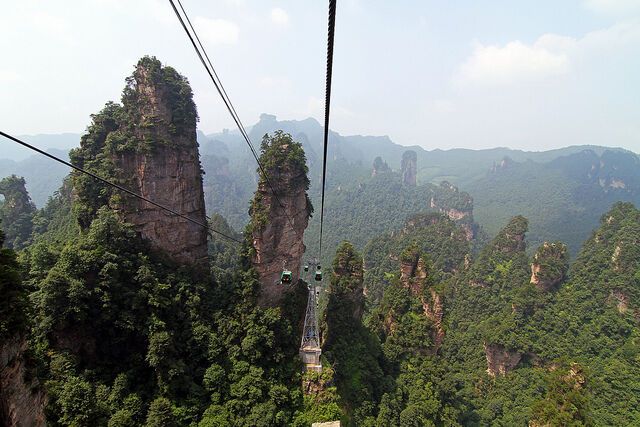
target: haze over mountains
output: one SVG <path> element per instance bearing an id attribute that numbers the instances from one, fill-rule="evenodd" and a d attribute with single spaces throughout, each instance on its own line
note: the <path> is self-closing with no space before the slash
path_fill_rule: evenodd
<path id="1" fill-rule="evenodd" d="M 638 202 L 640 161 L 633 152 L 599 147 L 573 147 L 549 153 L 529 153 L 504 149 L 433 151 L 398 146 L 387 138 L 332 135 L 323 233 L 318 230 L 321 161 L 319 124 L 313 120 L 281 122 L 267 114 L 249 130 L 259 147 L 262 175 L 238 134 L 231 132 L 197 136 L 197 109 L 187 79 L 155 57 L 144 56 L 125 82 L 120 103 L 110 102 L 92 116 L 78 147 L 68 153 L 73 165 L 122 185 L 141 196 L 125 192 L 74 169 L 40 210 L 32 203 L 24 178 L 11 174 L 0 181 L 0 425 L 19 426 L 310 426 L 315 422 L 339 420 L 347 426 L 632 425 L 640 424 L 640 211 L 624 199 Z M 32 157 L 6 164 L 24 168 L 41 190 L 61 184 L 49 170 L 49 159 Z"/>
<path id="2" fill-rule="evenodd" d="M 418 146 L 407 147 L 396 144 L 385 136 L 345 136 L 331 131 L 329 140 L 327 190 L 327 208 L 338 213 L 328 219 L 342 225 L 348 231 L 346 236 L 336 237 L 334 244 L 344 237 L 353 239 L 360 247 L 376 234 L 356 222 L 372 210 L 373 199 L 363 201 L 361 212 L 344 205 L 344 193 L 370 182 L 374 159 L 379 156 L 393 170 L 399 170 L 403 154 L 410 149 L 417 154 L 417 185 L 446 181 L 469 193 L 473 200 L 473 213 L 475 220 L 489 236 L 494 236 L 511 216 L 522 214 L 530 219 L 529 239 L 534 245 L 553 238 L 565 241 L 573 255 L 598 223 L 599 217 L 616 201 L 640 202 L 640 159 L 635 153 L 619 148 L 574 145 L 559 149 L 539 152 L 498 148 L 483 150 L 456 149 L 427 151 Z M 208 135 L 199 132 L 200 153 L 204 171 L 205 198 L 209 215 L 219 213 L 238 231 L 248 222 L 248 204 L 257 184 L 256 164 L 245 143 L 237 131 L 225 131 Z M 0 177 L 14 174 L 25 177 L 30 195 L 38 207 L 43 206 L 49 196 L 60 187 L 67 168 L 39 155 L 27 156 L 26 149 L 13 146 L 7 141 L 0 157 Z M 264 135 L 282 129 L 303 145 L 307 158 L 311 183 L 310 196 L 317 208 L 321 175 L 322 127 L 315 119 L 278 121 L 274 115 L 263 114 L 259 122 L 249 128 L 249 134 L 256 147 Z M 79 134 L 25 136 L 28 142 L 62 156 L 79 142 Z M 416 212 L 409 211 L 399 213 L 392 225 L 398 228 L 407 216 Z M 427 208 L 428 200 L 416 200 L 411 206 Z M 310 231 L 319 225 L 315 216 L 310 222 Z M 392 198 L 392 193 L 382 196 Z"/>

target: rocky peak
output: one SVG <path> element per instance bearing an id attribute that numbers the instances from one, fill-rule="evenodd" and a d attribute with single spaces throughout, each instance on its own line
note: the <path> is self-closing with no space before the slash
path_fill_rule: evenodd
<path id="1" fill-rule="evenodd" d="M 401 171 L 403 179 L 403 184 L 411 186 L 416 186 L 417 168 L 417 153 L 412 150 L 408 150 L 403 153 L 401 164 Z"/>
<path id="2" fill-rule="evenodd" d="M 567 246 L 560 242 L 544 242 L 538 249 L 535 254 L 531 266 L 531 275 L 530 282 L 543 291 L 549 291 L 564 280 L 569 266 L 569 258 Z"/>
<path id="3" fill-rule="evenodd" d="M 425 288 L 427 283 L 428 273 L 424 259 L 421 255 L 416 245 L 412 245 L 405 249 L 400 256 L 400 282 L 407 288 L 409 288 L 414 296 L 420 296 Z"/>
<path id="4" fill-rule="evenodd" d="M 383 173 L 390 172 L 391 170 L 388 164 L 379 156 L 374 159 L 373 167 L 371 175 L 373 177 L 379 175 Z"/>
<path id="5" fill-rule="evenodd" d="M 429 208 L 435 210 L 445 215 L 464 229 L 466 237 L 468 241 L 472 240 L 475 236 L 476 227 L 473 218 L 473 199 L 468 193 L 459 191 L 457 187 L 447 181 L 443 181 L 432 193 L 429 203 Z"/>
<path id="6" fill-rule="evenodd" d="M 522 216 L 519 215 L 512 218 L 507 226 L 501 230 L 494 240 L 494 245 L 497 250 L 508 253 L 523 252 L 526 247 L 525 235 L 528 229 L 528 220 Z"/>
<path id="7" fill-rule="evenodd" d="M 444 310 L 442 297 L 433 287 L 429 287 L 429 268 L 424 256 L 423 257 L 415 244 L 405 249 L 400 257 L 400 282 L 406 288 L 410 289 L 412 295 L 420 300 L 425 316 L 432 321 L 434 326 L 432 334 L 434 345 L 433 352 L 437 352 L 441 345 L 445 334 L 442 323 Z"/>
<path id="8" fill-rule="evenodd" d="M 36 209 L 26 189 L 24 178 L 13 175 L 0 180 L 0 193 L 3 197 L 5 201 L 0 202 L 0 226 L 5 230 L 6 246 L 11 249 L 21 249 L 27 242 L 30 239 L 33 226 L 32 219 Z"/>
<path id="9" fill-rule="evenodd" d="M 171 67 L 163 66 L 156 58 L 144 57 L 138 63 L 123 92 L 122 107 L 110 102 L 101 113 L 94 115 L 87 134 L 82 137 L 80 148 L 70 153 L 73 163 L 87 168 L 101 175 L 113 176 L 132 191 L 202 223 L 206 223 L 202 178 L 196 131 L 197 113 L 188 81 Z M 99 207 L 106 204 L 118 211 L 123 220 L 134 225 L 138 233 L 154 247 L 179 263 L 205 265 L 207 258 L 207 230 L 139 199 L 115 192 L 78 174 L 74 174 L 74 186 L 78 199 L 78 206 L 74 207 L 81 225 L 87 228 Z"/>
<path id="10" fill-rule="evenodd" d="M 309 186 L 308 171 L 304 151 L 300 143 L 294 141 L 290 135 L 277 130 L 273 136 L 265 135 L 262 144 L 261 162 L 268 176 L 268 181 L 262 175 L 250 208 L 251 221 L 248 230 L 252 240 L 251 263 L 259 274 L 261 285 L 259 303 L 265 306 L 279 306 L 283 297 L 289 289 L 279 283 L 282 269 L 292 270 L 294 286 L 298 281 L 302 257 L 305 251 L 303 236 L 313 209 L 307 194 Z"/>

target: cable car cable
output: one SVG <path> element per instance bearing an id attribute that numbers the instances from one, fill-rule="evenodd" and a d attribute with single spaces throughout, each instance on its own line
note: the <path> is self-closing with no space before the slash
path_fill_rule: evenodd
<path id="1" fill-rule="evenodd" d="M 75 170 L 85 174 L 103 183 L 113 187 L 128 194 L 144 201 L 177 216 L 217 234 L 237 243 L 242 244 L 243 242 L 226 234 L 209 227 L 209 226 L 191 218 L 172 209 L 151 200 L 120 185 L 107 180 L 91 172 L 77 166 L 58 157 L 44 151 L 4 132 L 0 130 L 0 135 L 17 143 L 67 166 Z"/>
<path id="2" fill-rule="evenodd" d="M 323 150 L 323 163 L 322 186 L 320 222 L 319 245 L 319 251 L 320 259 L 322 259 L 322 248 L 323 226 L 326 175 L 327 155 L 329 128 L 330 105 L 331 95 L 332 73 L 333 62 L 334 40 L 335 26 L 336 0 L 329 0 L 328 32 L 327 45 L 326 87 L 325 92 L 325 112 Z"/>
<path id="3" fill-rule="evenodd" d="M 257 163 L 260 170 L 280 207 L 284 209 L 285 207 L 278 196 L 267 174 L 260 161 L 255 149 L 230 100 L 224 89 L 220 80 L 210 60 L 211 71 L 208 66 L 203 54 L 209 59 L 205 49 L 200 42 L 196 32 L 191 24 L 187 14 L 179 0 L 177 0 L 198 42 L 202 48 L 203 53 L 201 53 L 196 42 L 187 27 L 182 16 L 179 12 L 175 4 L 174 0 L 169 0 L 174 11 L 197 54 L 201 62 L 205 68 L 224 103 L 240 132 L 250 149 Z M 298 234 L 292 221 L 286 211 L 284 213 L 292 228 L 296 234 Z"/>

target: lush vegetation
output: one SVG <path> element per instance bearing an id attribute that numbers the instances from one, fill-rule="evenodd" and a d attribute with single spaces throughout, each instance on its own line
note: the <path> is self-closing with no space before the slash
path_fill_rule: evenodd
<path id="1" fill-rule="evenodd" d="M 33 217 L 36 209 L 27 192 L 24 178 L 13 175 L 0 180 L 0 194 L 5 199 L 0 202 L 0 221 L 5 231 L 5 238 L 7 247 L 17 249 L 21 249 L 29 243 L 31 236 L 33 225 Z"/>
<path id="2" fill-rule="evenodd" d="M 519 202 L 501 211 L 508 199 L 482 194 L 495 225 L 494 238 L 485 245 L 471 215 L 473 198 L 447 182 L 409 186 L 380 156 L 374 160 L 375 177 L 362 164 L 351 172 L 347 145 L 328 186 L 325 233 L 327 258 L 332 258 L 322 319 L 323 373 L 303 373 L 298 351 L 306 286 L 301 282 L 280 307 L 258 308 L 259 278 L 250 263 L 250 238 L 240 247 L 216 236 L 209 241 L 210 274 L 203 274 L 152 251 L 132 225 L 124 223 L 113 208 L 123 201 L 115 191 L 75 172 L 39 211 L 32 204 L 22 179 L 14 176 L 1 180 L 0 255 L 0 347 L 27 340 L 28 383 L 47 392 L 47 422 L 53 426 L 307 426 L 314 422 L 340 419 L 347 425 L 369 426 L 542 425 L 640 425 L 640 211 L 630 203 L 615 203 L 571 263 L 570 256 L 575 240 L 567 245 L 556 238 L 581 233 L 594 212 L 576 202 L 586 197 L 600 207 L 621 197 L 636 197 L 634 161 L 627 153 L 581 153 L 582 161 L 554 160 L 540 173 L 539 164 L 505 162 L 477 180 L 509 192 Z M 94 117 L 71 161 L 98 174 L 125 181 L 112 162 L 115 155 L 140 155 L 195 131 L 196 111 L 186 79 L 151 57 L 141 59 L 146 72 L 129 78 L 122 105 L 110 103 Z M 287 191 L 280 178 L 299 179 L 308 190 L 320 166 L 307 139 L 277 131 L 263 138 L 262 160 L 277 191 Z M 143 114 L 149 102 L 135 90 L 141 79 L 160 86 L 170 101 L 171 124 Z M 210 166 L 220 170 L 211 186 L 233 192 L 219 177 L 233 176 L 231 162 L 209 153 Z M 239 240 L 244 238 L 217 212 L 210 219 L 210 226 Z M 264 226 L 271 219 L 254 204 L 252 226 Z M 539 236 L 555 233 L 558 223 L 567 227 L 552 240 L 542 241 Z M 538 229 L 533 245 L 527 245 L 528 228 Z M 533 217 L 507 215 L 514 206 Z M 584 164 L 594 165 L 593 175 L 584 177 Z M 268 186 L 259 172 L 253 185 Z M 561 219 L 562 212 L 573 209 L 577 215 Z M 567 185 L 553 186 L 567 173 Z M 135 120 L 145 122 L 139 129 L 131 126 Z M 308 231 L 315 237 L 317 222 Z M 468 241 L 470 229 L 477 239 Z"/>

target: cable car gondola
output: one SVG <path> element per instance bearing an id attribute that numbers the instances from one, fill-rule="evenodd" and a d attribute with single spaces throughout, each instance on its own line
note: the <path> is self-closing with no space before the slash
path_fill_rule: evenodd
<path id="1" fill-rule="evenodd" d="M 322 281 L 322 274 L 321 267 L 322 266 L 318 265 L 315 274 L 315 281 L 319 281 L 318 282 Z"/>
<path id="2" fill-rule="evenodd" d="M 280 284 L 287 285 L 292 283 L 292 272 L 287 270 L 283 270 L 282 274 L 281 272 L 281 277 Z"/>

